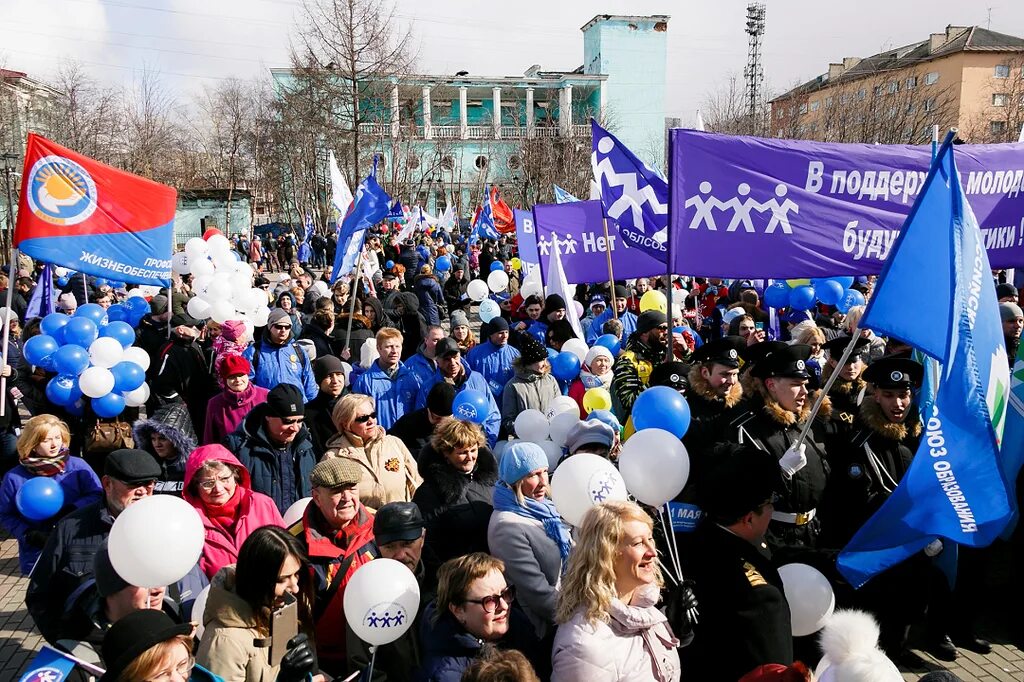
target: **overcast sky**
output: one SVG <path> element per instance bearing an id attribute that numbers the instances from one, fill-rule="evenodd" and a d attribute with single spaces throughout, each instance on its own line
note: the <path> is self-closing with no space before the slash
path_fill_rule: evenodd
<path id="1" fill-rule="evenodd" d="M 266 77 L 269 67 L 287 66 L 287 47 L 299 0 L 0 0 L 0 65 L 46 79 L 62 58 L 75 58 L 101 80 L 124 83 L 143 65 L 159 71 L 166 85 L 184 95 L 227 76 Z M 731 75 L 741 74 L 746 60 L 745 1 L 687 2 L 680 0 L 516 0 L 512 2 L 476 2 L 469 0 L 396 0 L 397 22 L 413 29 L 420 73 L 452 73 L 464 69 L 472 74 L 492 76 L 520 74 L 534 62 L 550 70 L 571 70 L 583 63 L 581 26 L 598 13 L 669 14 L 667 115 L 677 115 L 688 125 L 704 99 Z M 991 29 L 1024 37 L 1024 2 L 1017 0 L 866 0 L 835 2 L 802 0 L 768 0 L 763 56 L 768 86 L 776 92 L 826 71 L 828 62 L 847 56 L 863 56 L 926 38 L 949 24 L 986 26 L 991 12 Z"/>

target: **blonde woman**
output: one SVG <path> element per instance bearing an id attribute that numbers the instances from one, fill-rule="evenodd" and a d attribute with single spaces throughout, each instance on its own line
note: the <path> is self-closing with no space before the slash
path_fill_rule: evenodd
<path id="1" fill-rule="evenodd" d="M 873 361 L 885 355 L 885 339 L 877 336 L 869 329 L 859 329 L 861 337 L 868 339 L 870 345 L 868 351 L 868 364 Z M 865 310 L 865 306 L 855 306 L 850 308 L 846 315 L 843 325 L 843 328 L 847 335 L 851 335 L 852 331 L 858 324 Z"/>
<path id="2" fill-rule="evenodd" d="M 680 661 L 676 648 L 679 644 L 664 615 L 655 606 L 659 599 L 662 577 L 657 561 L 652 519 L 635 503 L 616 501 L 596 505 L 585 514 L 561 589 L 556 616 L 559 626 L 554 639 L 552 682 L 574 682 L 578 680 L 593 682 L 678 682 L 681 676 Z"/>
<path id="3" fill-rule="evenodd" d="M 377 414 L 374 399 L 364 394 L 349 394 L 338 400 L 332 412 L 332 419 L 339 432 L 326 443 L 325 458 L 340 457 L 351 459 L 360 465 L 363 471 L 358 487 L 360 500 L 366 506 L 375 510 L 389 502 L 411 502 L 416 490 L 422 482 L 415 460 L 399 438 L 386 434 L 384 429 L 377 423 Z"/>
<path id="4" fill-rule="evenodd" d="M 826 358 L 824 350 L 826 339 L 822 330 L 812 321 L 798 323 L 791 331 L 792 343 L 807 345 L 811 348 L 811 354 L 807 362 L 808 371 L 816 378 L 818 386 L 823 382 L 822 371 L 826 364 Z"/>

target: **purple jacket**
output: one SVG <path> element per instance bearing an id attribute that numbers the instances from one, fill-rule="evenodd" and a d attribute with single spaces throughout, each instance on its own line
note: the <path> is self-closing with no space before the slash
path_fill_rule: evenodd
<path id="1" fill-rule="evenodd" d="M 250 381 L 249 386 L 240 393 L 234 393 L 226 389 L 209 400 L 204 432 L 201 445 L 223 444 L 227 436 L 235 431 L 246 415 L 257 405 L 265 402 L 269 391 L 265 388 L 257 386 Z"/>
<path id="2" fill-rule="evenodd" d="M 55 517 L 42 521 L 32 521 L 21 515 L 16 506 L 17 492 L 26 481 L 35 477 L 23 466 L 19 464 L 7 473 L 0 484 L 0 525 L 18 539 L 20 569 L 25 576 L 31 571 L 43 547 L 30 547 L 26 541 L 26 534 L 30 531 L 37 530 L 48 533 L 62 515 L 81 508 L 98 501 L 103 497 L 103 491 L 99 479 L 83 458 L 70 456 L 64 471 L 54 477 L 64 491 L 64 509 Z"/>

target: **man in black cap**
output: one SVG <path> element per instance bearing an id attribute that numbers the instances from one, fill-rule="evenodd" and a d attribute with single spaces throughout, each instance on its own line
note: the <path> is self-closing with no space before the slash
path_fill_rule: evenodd
<path id="1" fill-rule="evenodd" d="M 1018 300 L 1018 292 L 1016 287 L 1011 283 L 1004 283 L 997 284 L 996 288 L 997 302 L 1002 303 L 1007 302 L 1017 304 Z"/>
<path id="2" fill-rule="evenodd" d="M 61 519 L 52 531 L 32 572 L 26 596 L 26 605 L 37 626 L 46 640 L 54 644 L 60 636 L 64 615 L 70 611 L 67 601 L 93 573 L 93 557 L 108 535 L 116 517 L 128 506 L 152 494 L 157 480 L 162 472 L 161 467 L 148 452 L 136 449 L 122 449 L 111 452 L 104 460 L 104 474 L 101 479 L 104 491 L 104 498 Z"/>
<path id="3" fill-rule="evenodd" d="M 468 352 L 466 361 L 469 367 L 483 376 L 496 400 L 500 400 L 506 384 L 514 377 L 513 361 L 521 355 L 520 351 L 509 344 L 510 331 L 508 322 L 503 317 L 495 317 L 481 326 L 481 335 L 487 334 L 487 341 L 477 345 Z"/>
<path id="4" fill-rule="evenodd" d="M 486 397 L 488 404 L 488 415 L 481 424 L 488 439 L 489 447 L 494 447 L 501 424 L 501 414 L 493 395 L 482 373 L 473 371 L 462 359 L 461 350 L 454 339 L 447 336 L 436 343 L 434 353 L 439 375 L 421 384 L 416 402 L 417 408 L 426 407 L 428 394 L 435 384 L 443 381 L 453 385 L 457 393 L 465 389 L 473 389 Z"/>
<path id="5" fill-rule="evenodd" d="M 613 409 L 622 420 L 630 414 L 634 402 L 641 392 L 648 387 L 651 373 L 655 366 L 663 361 L 668 341 L 669 329 L 666 315 L 656 310 L 650 310 L 641 314 L 636 322 L 636 331 L 628 337 L 623 350 L 614 364 L 612 385 Z"/>
<path id="6" fill-rule="evenodd" d="M 243 354 L 250 362 L 253 367 L 251 377 L 254 383 L 269 390 L 283 383 L 289 383 L 299 388 L 304 394 L 304 402 L 316 398 L 318 389 L 309 359 L 299 346 L 295 343 L 291 319 L 288 313 L 276 307 L 269 315 L 267 325 L 262 337 L 249 346 Z"/>
<path id="7" fill-rule="evenodd" d="M 683 666 L 693 680 L 736 680 L 763 664 L 774 663 L 790 665 L 793 661 L 792 625 L 781 578 L 774 566 L 771 552 L 764 540 L 782 484 L 777 464 L 771 456 L 750 445 L 721 444 L 715 448 L 709 459 L 715 463 L 702 479 L 700 502 L 706 515 L 696 533 L 695 544 L 701 551 L 691 553 L 688 576 L 694 580 L 694 590 L 700 609 L 692 643 L 681 651 Z"/>
<path id="8" fill-rule="evenodd" d="M 869 339 L 863 336 L 858 336 L 854 347 L 845 364 L 840 367 L 839 362 L 845 349 L 850 344 L 851 336 L 843 335 L 829 341 L 822 346 L 828 353 L 827 365 L 822 370 L 822 385 L 837 371 L 839 375 L 828 392 L 832 407 L 832 420 L 837 428 L 848 428 L 852 426 L 861 406 L 866 388 L 866 383 L 862 377 L 868 365 L 870 345 Z"/>
<path id="9" fill-rule="evenodd" d="M 624 285 L 615 285 L 614 313 L 611 307 L 595 318 L 586 335 L 587 345 L 593 345 L 597 338 L 603 334 L 603 326 L 606 321 L 617 318 L 623 325 L 622 338 L 627 339 L 637 330 L 639 317 L 633 313 L 627 310 L 629 292 Z"/>
<path id="10" fill-rule="evenodd" d="M 432 387 L 427 396 L 427 403 L 425 407 L 405 414 L 388 430 L 388 434 L 401 439 L 413 457 L 418 459 L 420 453 L 424 446 L 428 444 L 433 434 L 435 427 L 443 418 L 452 415 L 452 406 L 456 393 L 455 386 L 446 382 L 439 382 Z"/>
<path id="11" fill-rule="evenodd" d="M 333 408 L 345 390 L 345 368 L 341 360 L 333 355 L 324 355 L 316 359 L 312 364 L 315 379 L 319 389 L 317 396 L 305 406 L 305 422 L 318 458 L 325 452 L 327 441 L 338 432 L 332 420 Z"/>
<path id="12" fill-rule="evenodd" d="M 688 375 L 689 388 L 687 395 L 691 416 L 691 424 L 707 421 L 716 418 L 726 410 L 735 407 L 743 397 L 743 389 L 739 382 L 740 350 L 746 347 L 746 341 L 740 336 L 726 336 L 706 343 L 694 351 L 690 358 L 692 363 Z"/>
<path id="13" fill-rule="evenodd" d="M 305 409 L 303 395 L 299 388 L 289 383 L 280 383 L 269 392 L 266 402 L 256 406 L 245 418 L 234 433 L 227 437 L 225 444 L 249 471 L 253 490 L 271 496 L 282 513 L 296 501 L 310 495 L 308 480 L 317 458 L 310 432 L 305 425 Z"/>
<path id="14" fill-rule="evenodd" d="M 468 282 L 466 275 L 466 264 L 460 259 L 452 259 L 452 270 L 450 275 L 445 281 L 443 287 L 444 298 L 448 307 L 449 311 L 453 312 L 457 310 L 461 310 L 470 302 L 466 293 Z"/>
<path id="15" fill-rule="evenodd" d="M 786 485 L 775 508 L 767 537 L 774 551 L 799 553 L 816 545 L 821 523 L 817 516 L 817 507 L 824 495 L 828 475 L 821 421 L 812 424 L 803 443 L 797 444 L 800 433 L 810 417 L 814 396 L 808 393 L 807 386 L 810 376 L 805 365 L 811 354 L 810 346 L 801 344 L 768 346 L 763 353 L 755 350 L 760 346 L 774 342 L 763 342 L 751 347 L 747 354 L 754 359 L 749 375 L 750 396 L 733 411 L 725 413 L 721 419 L 727 422 L 726 440 L 742 444 L 750 444 L 772 455 L 777 461 L 786 481 Z M 827 399 L 822 409 L 827 410 Z"/>

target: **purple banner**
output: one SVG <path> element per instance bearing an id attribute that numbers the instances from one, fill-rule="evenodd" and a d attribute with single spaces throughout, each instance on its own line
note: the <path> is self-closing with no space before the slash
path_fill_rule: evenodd
<path id="1" fill-rule="evenodd" d="M 843 144 L 727 136 L 674 128 L 671 132 L 670 221 L 674 272 L 698 276 L 761 278 L 820 277 L 879 273 L 922 186 L 932 160 L 928 146 Z M 968 199 L 981 227 L 992 267 L 997 269 L 1024 266 L 1024 195 L 1020 194 L 1024 171 L 1024 144 L 958 145 L 957 163 Z"/>
<path id="2" fill-rule="evenodd" d="M 533 267 L 539 266 L 539 261 L 536 232 L 534 226 L 534 218 L 531 211 L 518 209 L 513 210 L 516 227 L 516 234 L 519 258 L 523 264 L 523 275 L 529 274 Z"/>
<path id="3" fill-rule="evenodd" d="M 537 249 L 543 277 L 547 282 L 548 260 L 553 251 L 552 244 L 557 240 L 567 280 L 575 284 L 608 281 L 607 252 L 611 252 L 614 278 L 622 279 L 665 274 L 665 265 L 638 249 L 629 247 L 613 227 L 609 225 L 609 237 L 605 240 L 601 201 L 596 200 L 558 204 L 537 204 L 533 210 Z"/>

